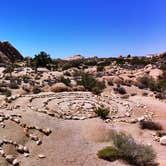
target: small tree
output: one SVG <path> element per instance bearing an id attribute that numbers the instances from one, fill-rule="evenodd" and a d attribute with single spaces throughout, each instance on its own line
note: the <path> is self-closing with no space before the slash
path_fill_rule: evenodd
<path id="1" fill-rule="evenodd" d="M 36 54 L 33 60 L 33 63 L 35 68 L 42 67 L 47 67 L 48 69 L 50 62 L 51 64 L 52 60 L 49 54 L 46 53 L 42 51 L 43 52 L 40 52 L 37 56 Z"/>
<path id="2" fill-rule="evenodd" d="M 2 72 L 5 74 L 10 74 L 10 77 L 12 77 L 12 73 L 14 70 L 14 65 L 10 65 L 8 66 L 7 66 L 5 70 Z"/>

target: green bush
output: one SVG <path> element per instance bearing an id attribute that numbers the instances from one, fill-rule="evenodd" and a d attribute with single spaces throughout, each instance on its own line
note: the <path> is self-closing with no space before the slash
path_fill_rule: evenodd
<path id="1" fill-rule="evenodd" d="M 106 147 L 103 149 L 99 151 L 98 150 L 97 156 L 102 159 L 109 161 L 114 161 L 120 158 L 120 156 L 119 152 L 115 147 L 109 146 L 107 147 Z"/>
<path id="2" fill-rule="evenodd" d="M 108 108 L 106 108 L 103 106 L 99 107 L 95 110 L 95 112 L 99 117 L 101 117 L 101 119 L 106 119 L 109 113 L 110 112 Z"/>
<path id="3" fill-rule="evenodd" d="M 151 121 L 140 121 L 139 124 L 142 130 L 143 129 L 156 130 L 161 130 L 162 128 L 162 126 L 158 123 Z"/>
<path id="4" fill-rule="evenodd" d="M 60 82 L 64 83 L 66 86 L 70 86 L 71 80 L 68 78 L 64 78 L 63 76 L 61 77 L 60 78 Z"/>
<path id="5" fill-rule="evenodd" d="M 93 93 L 98 95 L 99 94 L 100 94 L 105 87 L 105 83 L 104 82 L 100 82 L 93 77 L 93 76 L 86 73 L 83 73 L 80 80 L 77 81 L 78 86 L 79 85 L 83 85 L 84 86 L 86 90 L 91 91 Z"/>
<path id="6" fill-rule="evenodd" d="M 11 82 L 8 86 L 10 87 L 8 88 L 15 89 L 19 89 L 19 87 L 17 83 L 15 82 Z"/>
<path id="7" fill-rule="evenodd" d="M 10 90 L 6 89 L 6 92 L 5 90 L 4 94 L 6 97 L 10 97 L 12 93 L 11 92 Z"/>
<path id="8" fill-rule="evenodd" d="M 104 70 L 104 66 L 97 66 L 97 72 L 103 71 Z"/>
<path id="9" fill-rule="evenodd" d="M 126 94 L 126 91 L 124 87 L 120 86 L 116 87 L 118 88 L 114 88 L 114 91 L 120 93 L 118 94 L 123 94 L 121 95 Z"/>
<path id="10" fill-rule="evenodd" d="M 132 164 L 136 165 L 137 166 L 146 166 L 154 162 L 155 158 L 156 158 L 156 154 L 152 148 L 151 146 L 145 145 L 141 145 L 136 143 L 132 136 L 124 134 L 123 132 L 118 132 L 120 133 L 114 132 L 113 135 L 112 140 L 113 138 L 113 142 L 118 151 L 119 151 L 121 158 L 127 161 Z"/>
<path id="11" fill-rule="evenodd" d="M 30 79 L 28 76 L 24 75 L 23 74 L 22 79 L 24 83 L 28 83 Z"/>

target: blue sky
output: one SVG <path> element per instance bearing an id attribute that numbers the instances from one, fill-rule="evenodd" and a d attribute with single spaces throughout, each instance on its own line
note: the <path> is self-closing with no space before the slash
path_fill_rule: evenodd
<path id="1" fill-rule="evenodd" d="M 166 51 L 166 0 L 5 0 L 1 1 L 0 28 L 0 41 L 6 40 L 10 41 L 15 46 L 17 47 L 24 56 L 32 56 L 41 51 L 45 51 L 55 58 L 62 58 L 77 54 L 81 54 L 87 57 L 92 56 L 106 57 L 131 54 L 134 55 L 142 55 Z"/>

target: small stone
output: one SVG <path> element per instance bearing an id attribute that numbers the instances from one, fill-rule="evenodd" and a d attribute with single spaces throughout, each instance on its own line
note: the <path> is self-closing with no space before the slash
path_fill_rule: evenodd
<path id="1" fill-rule="evenodd" d="M 106 123 L 110 123 L 112 121 L 110 119 L 106 119 L 105 122 Z"/>
<path id="2" fill-rule="evenodd" d="M 130 117 L 132 115 L 128 112 L 127 112 L 124 114 L 128 117 Z"/>
<path id="3" fill-rule="evenodd" d="M 0 150 L 0 154 L 3 156 L 5 156 L 5 154 L 4 150 Z"/>
<path id="4" fill-rule="evenodd" d="M 47 134 L 47 136 L 51 134 L 52 130 L 51 132 L 51 129 L 47 128 L 48 129 L 42 129 L 42 131 L 46 136 Z"/>
<path id="5" fill-rule="evenodd" d="M 22 145 L 18 145 L 17 150 L 19 153 L 24 153 L 24 146 Z"/>
<path id="6" fill-rule="evenodd" d="M 39 154 L 38 157 L 42 159 L 42 158 L 46 158 L 46 156 L 42 154 Z"/>
<path id="7" fill-rule="evenodd" d="M 43 143 L 41 142 L 43 141 L 40 140 L 36 141 L 36 143 L 37 145 L 41 145 Z"/>
<path id="8" fill-rule="evenodd" d="M 15 159 L 13 155 L 8 155 L 7 154 L 6 159 L 9 163 L 13 163 L 14 159 Z"/>
<path id="9" fill-rule="evenodd" d="M 132 123 L 137 123 L 138 121 L 138 119 L 132 119 L 131 118 L 130 123 L 134 124 Z"/>
<path id="10" fill-rule="evenodd" d="M 29 137 L 33 140 L 35 141 L 39 140 L 38 136 L 30 134 L 29 133 Z"/>
<path id="11" fill-rule="evenodd" d="M 137 119 L 140 123 L 140 121 L 144 121 L 145 119 L 145 117 L 143 116 L 139 117 Z"/>
<path id="12" fill-rule="evenodd" d="M 19 165 L 19 161 L 16 159 L 14 159 L 12 163 L 13 166 L 18 166 Z"/>
<path id="13" fill-rule="evenodd" d="M 24 151 L 24 153 L 29 153 L 29 150 L 25 145 L 23 149 Z"/>
<path id="14" fill-rule="evenodd" d="M 25 158 L 26 157 L 29 157 L 29 153 L 24 153 Z"/>

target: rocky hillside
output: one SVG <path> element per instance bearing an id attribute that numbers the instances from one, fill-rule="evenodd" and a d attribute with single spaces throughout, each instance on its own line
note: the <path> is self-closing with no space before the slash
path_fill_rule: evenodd
<path id="1" fill-rule="evenodd" d="M 0 63 L 3 64 L 12 63 L 17 60 L 22 60 L 23 58 L 23 57 L 20 52 L 7 41 L 3 41 L 5 42 L 0 42 Z"/>

